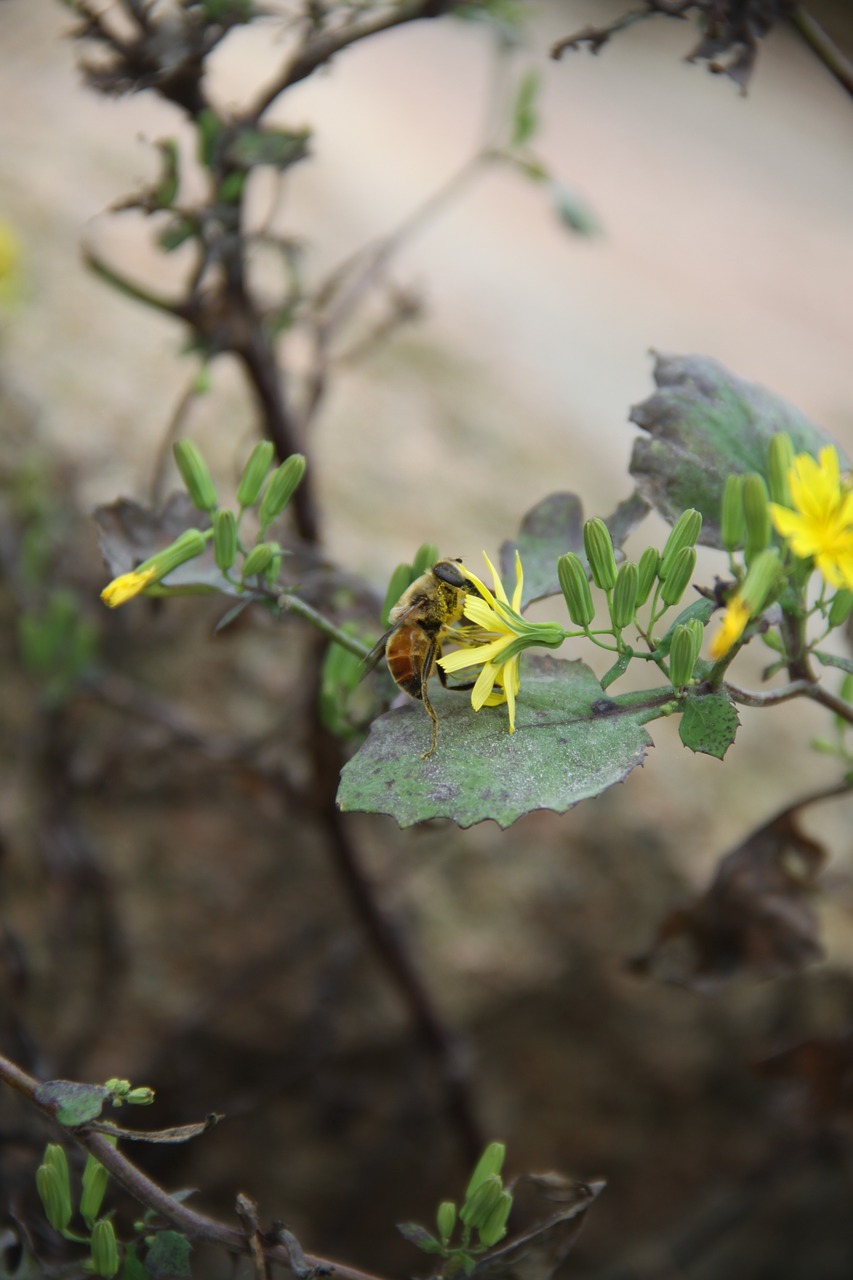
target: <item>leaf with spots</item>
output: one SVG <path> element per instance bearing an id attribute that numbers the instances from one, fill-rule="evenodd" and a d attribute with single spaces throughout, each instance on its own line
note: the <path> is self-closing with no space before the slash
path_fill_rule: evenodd
<path id="1" fill-rule="evenodd" d="M 506 706 L 488 707 L 474 713 L 468 693 L 437 688 L 431 695 L 440 723 L 438 746 L 431 759 L 420 758 L 430 744 L 431 724 L 423 708 L 413 700 L 376 720 L 365 743 L 343 770 L 337 799 L 341 810 L 387 813 L 403 827 L 433 818 L 449 818 L 464 828 L 490 818 L 505 828 L 528 812 L 542 808 L 562 812 L 622 781 L 643 759 L 652 742 L 643 724 L 673 709 L 671 688 L 609 699 L 592 671 L 580 661 L 568 662 L 545 656 L 524 655 L 521 666 L 522 680 L 517 705 L 515 734 L 508 734 Z"/>
<path id="2" fill-rule="evenodd" d="M 680 723 L 680 735 L 682 743 L 695 753 L 705 753 L 721 760 L 734 741 L 740 723 L 736 708 L 726 693 L 722 690 L 711 694 L 689 691 L 687 701 Z"/>

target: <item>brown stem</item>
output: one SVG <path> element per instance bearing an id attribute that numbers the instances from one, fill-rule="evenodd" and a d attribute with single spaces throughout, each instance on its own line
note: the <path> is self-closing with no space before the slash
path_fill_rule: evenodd
<path id="1" fill-rule="evenodd" d="M 252 1254 L 252 1244 L 246 1233 L 196 1211 L 176 1200 L 128 1159 L 103 1135 L 85 1128 L 67 1129 L 63 1127 L 62 1132 L 95 1157 L 118 1183 L 140 1204 L 156 1213 L 189 1238 L 210 1243 L 241 1254 Z M 53 1118 L 52 1108 L 41 1104 L 36 1099 L 37 1080 L 26 1073 L 12 1061 L 0 1055 L 0 1078 L 45 1114 Z M 321 1271 L 331 1270 L 342 1280 L 378 1280 L 375 1276 L 327 1259 L 306 1255 L 306 1264 Z M 283 1245 L 264 1245 L 266 1262 L 289 1266 L 290 1251 Z"/>

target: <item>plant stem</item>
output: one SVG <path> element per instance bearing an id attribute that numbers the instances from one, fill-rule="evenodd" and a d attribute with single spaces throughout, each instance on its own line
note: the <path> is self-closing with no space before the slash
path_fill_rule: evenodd
<path id="1" fill-rule="evenodd" d="M 370 657 L 372 650 L 353 635 L 341 629 L 307 603 L 296 596 L 285 592 L 279 596 L 277 602 L 280 608 L 291 611 L 300 617 L 310 622 L 315 628 L 349 652 L 364 660 Z"/>
<path id="2" fill-rule="evenodd" d="M 798 4 L 791 17 L 791 23 L 803 40 L 848 94 L 853 95 L 853 64 L 829 36 L 804 6 Z"/>

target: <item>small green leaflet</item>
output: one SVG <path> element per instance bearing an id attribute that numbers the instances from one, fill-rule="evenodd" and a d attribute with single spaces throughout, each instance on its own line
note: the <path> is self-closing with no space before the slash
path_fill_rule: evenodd
<path id="1" fill-rule="evenodd" d="M 716 693 L 700 695 L 690 691 L 687 696 L 687 702 L 681 720 L 679 730 L 682 743 L 693 751 L 710 755 L 721 760 L 734 741 L 740 722 L 736 708 L 727 694 L 722 690 Z"/>

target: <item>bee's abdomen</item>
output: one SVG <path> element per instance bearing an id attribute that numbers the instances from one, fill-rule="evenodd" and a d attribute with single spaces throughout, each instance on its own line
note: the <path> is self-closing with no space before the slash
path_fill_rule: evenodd
<path id="1" fill-rule="evenodd" d="M 433 642 L 420 626 L 398 628 L 390 637 L 386 651 L 386 659 L 391 674 L 397 685 L 413 698 L 422 699 L 424 686 L 432 671 L 426 669 L 426 664 L 432 667 Z"/>

